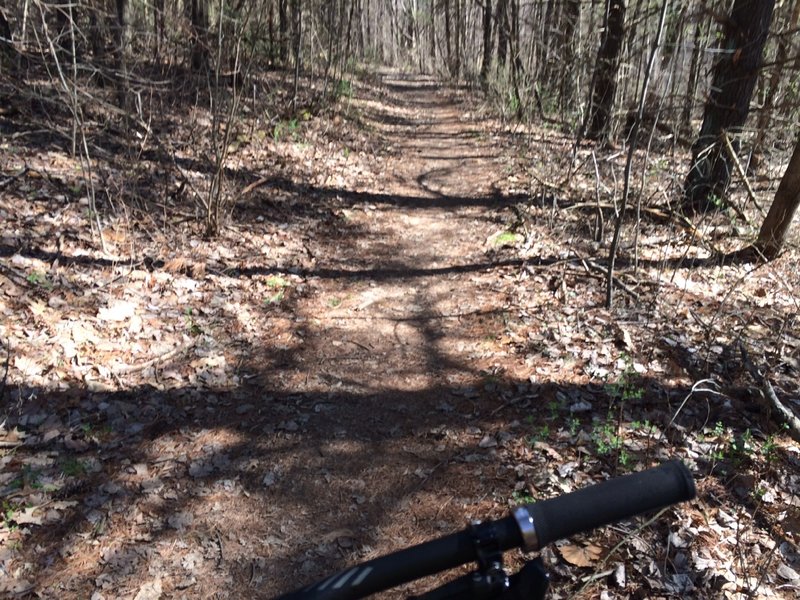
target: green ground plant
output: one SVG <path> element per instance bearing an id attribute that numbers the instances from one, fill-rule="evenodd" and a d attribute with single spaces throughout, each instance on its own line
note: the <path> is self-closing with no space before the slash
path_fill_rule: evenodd
<path id="1" fill-rule="evenodd" d="M 60 467 L 62 474 L 68 477 L 79 477 L 84 475 L 87 470 L 86 465 L 78 459 L 72 458 L 67 458 L 60 463 Z"/>

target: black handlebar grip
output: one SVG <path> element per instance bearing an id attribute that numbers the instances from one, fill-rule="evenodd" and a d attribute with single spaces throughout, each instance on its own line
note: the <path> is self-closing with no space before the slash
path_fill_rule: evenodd
<path id="1" fill-rule="evenodd" d="M 683 463 L 677 460 L 665 463 L 658 467 L 606 481 L 559 497 L 531 504 L 525 507 L 532 521 L 533 529 L 529 546 L 538 549 L 554 541 L 608 524 L 694 498 L 696 491 L 692 475 Z"/>

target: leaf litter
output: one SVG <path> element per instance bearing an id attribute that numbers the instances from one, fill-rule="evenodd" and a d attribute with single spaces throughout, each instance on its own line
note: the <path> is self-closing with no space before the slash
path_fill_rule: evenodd
<path id="1" fill-rule="evenodd" d="M 192 223 L 156 226 L 109 215 L 107 225 L 114 259 L 102 255 L 87 236 L 81 205 L 62 198 L 71 162 L 31 146 L 5 146 L 10 159 L 55 176 L 10 185 L 0 203 L 3 243 L 15 251 L 0 258 L 0 337 L 10 361 L 0 441 L 0 495 L 3 505 L 0 591 L 17 596 L 115 598 L 189 597 L 198 590 L 229 597 L 267 597 L 356 562 L 461 528 L 469 519 L 497 517 L 513 504 L 550 497 L 676 456 L 687 462 L 698 477 L 699 501 L 673 509 L 642 530 L 630 522 L 595 532 L 542 552 L 554 581 L 554 599 L 576 593 L 583 597 L 793 597 L 799 590 L 800 448 L 757 407 L 757 389 L 741 367 L 736 345 L 746 344 L 789 405 L 799 408 L 795 250 L 769 267 L 664 267 L 660 261 L 682 253 L 690 237 L 643 223 L 640 270 L 619 273 L 640 299 L 624 293 L 613 313 L 602 307 L 602 287 L 584 257 L 596 256 L 577 209 L 554 221 L 552 204 L 534 202 L 541 192 L 530 167 L 559 168 L 539 143 L 520 146 L 519 127 L 497 121 L 466 92 L 384 74 L 393 91 L 367 79 L 349 107 L 335 107 L 340 126 L 331 131 L 322 116 L 304 124 L 304 142 L 265 139 L 247 146 L 247 165 L 280 173 L 284 182 L 253 188 L 220 239 L 201 244 Z M 394 116 L 423 122 L 430 158 L 416 158 L 410 131 Z M 560 201 L 593 195 L 594 181 L 579 171 Z M 567 152 L 570 140 L 531 126 L 524 134 Z M 453 158 L 465 127 L 478 129 L 460 159 Z M 109 164 L 109 177 L 125 182 L 126 172 Z M 515 193 L 532 201 L 496 203 Z M 35 184 L 44 202 L 26 201 Z M 423 114 L 408 98 L 434 106 Z M 176 135 L 189 135 L 175 115 Z M 132 207 L 148 198 L 125 197 Z M 49 227 L 61 232 L 56 246 Z"/>

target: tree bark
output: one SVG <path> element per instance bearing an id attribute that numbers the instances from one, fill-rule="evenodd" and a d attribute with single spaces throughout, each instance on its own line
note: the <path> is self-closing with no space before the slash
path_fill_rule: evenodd
<path id="1" fill-rule="evenodd" d="M 190 7 L 190 15 L 191 21 L 193 42 L 191 54 L 191 67 L 193 71 L 197 72 L 207 67 L 209 58 L 208 35 L 208 25 L 209 27 L 207 0 L 191 0 Z"/>
<path id="2" fill-rule="evenodd" d="M 619 61 L 624 35 L 625 4 L 623 0 L 607 0 L 605 23 L 602 41 L 598 52 L 595 70 L 594 83 L 591 99 L 591 107 L 586 138 L 596 140 L 607 140 L 610 134 L 611 117 L 613 110 Z"/>
<path id="3" fill-rule="evenodd" d="M 497 9 L 496 23 L 498 34 L 498 46 L 497 50 L 498 62 L 499 67 L 505 67 L 507 59 L 509 40 L 508 9 L 508 0 L 498 0 Z"/>
<path id="4" fill-rule="evenodd" d="M 278 13 L 279 59 L 282 65 L 286 66 L 288 56 L 289 40 L 288 32 L 289 30 L 289 21 L 287 9 L 288 0 L 278 0 Z"/>
<path id="5" fill-rule="evenodd" d="M 130 4 L 129 0 L 116 0 L 115 4 L 116 12 L 115 43 L 115 52 L 117 67 L 116 83 L 117 89 L 117 98 L 119 107 L 127 111 L 128 107 L 128 85 L 129 81 L 128 68 L 128 54 L 130 50 L 131 40 L 129 21 Z"/>
<path id="6" fill-rule="evenodd" d="M 161 57 L 162 47 L 164 42 L 165 28 L 165 0 L 155 0 L 153 7 L 154 13 L 154 25 L 155 47 L 154 52 L 157 63 Z M 95 12 L 94 7 L 90 11 Z"/>
<path id="7" fill-rule="evenodd" d="M 301 0 L 292 0 L 292 8 L 294 44 L 294 77 L 292 102 L 292 110 L 296 113 L 299 90 L 299 82 L 302 65 L 302 45 L 303 17 Z"/>
<path id="8" fill-rule="evenodd" d="M 483 46 L 483 52 L 480 75 L 481 82 L 486 83 L 489 72 L 491 68 L 492 56 L 492 7 L 491 0 L 484 0 L 482 20 Z"/>
<path id="9" fill-rule="evenodd" d="M 561 77 L 560 94 L 560 103 L 563 111 L 573 105 L 577 87 L 576 81 L 577 73 L 575 62 L 577 41 L 575 39 L 580 20 L 580 0 L 567 0 L 564 7 L 564 13 L 562 37 L 562 48 L 564 72 Z"/>
<path id="10" fill-rule="evenodd" d="M 780 183 L 773 202 L 761 227 L 755 246 L 767 260 L 771 260 L 778 256 L 786 241 L 791 223 L 800 203 L 800 133 L 796 145 L 788 166 Z"/>
<path id="11" fill-rule="evenodd" d="M 774 62 L 774 66 L 769 79 L 763 105 L 758 115 L 756 130 L 756 138 L 753 145 L 753 155 L 751 167 L 756 170 L 762 159 L 765 139 L 770 123 L 770 118 L 775 105 L 775 101 L 780 83 L 784 66 L 787 62 L 791 41 L 792 31 L 796 34 L 796 30 L 800 16 L 800 0 L 795 0 L 786 30 L 779 35 L 777 48 Z"/>
<path id="12" fill-rule="evenodd" d="M 446 49 L 447 54 L 446 58 L 448 69 L 452 76 L 453 68 L 453 56 L 451 36 L 450 6 L 449 0 L 444 0 L 445 33 Z"/>
<path id="13" fill-rule="evenodd" d="M 690 65 L 688 76 L 686 92 L 681 117 L 681 134 L 688 136 L 691 130 L 691 119 L 694 106 L 697 86 L 699 78 L 700 66 L 702 50 L 701 46 L 705 43 L 710 25 L 710 20 L 705 18 L 702 11 L 706 7 L 702 2 L 700 6 L 701 11 L 697 15 L 697 21 L 695 27 Z"/>
<path id="14" fill-rule="evenodd" d="M 739 149 L 738 137 L 747 118 L 750 102 L 761 65 L 763 51 L 774 7 L 774 0 L 735 0 L 730 17 L 725 23 L 726 30 L 724 52 L 715 67 L 713 81 L 705 110 L 703 123 L 699 136 L 692 149 L 692 162 L 684 185 L 683 208 L 686 213 L 704 212 L 721 208 L 729 186 L 732 166 L 730 157 L 720 137 L 724 131 L 733 141 L 734 149 Z"/>
<path id="15" fill-rule="evenodd" d="M 455 0 L 455 26 L 456 30 L 455 35 L 455 46 L 453 72 L 453 76 L 456 78 L 460 77 L 462 66 L 463 42 L 465 34 L 464 29 L 464 18 L 461 0 Z"/>

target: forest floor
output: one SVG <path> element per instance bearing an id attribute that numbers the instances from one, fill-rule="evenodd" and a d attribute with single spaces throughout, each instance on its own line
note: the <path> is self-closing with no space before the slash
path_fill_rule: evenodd
<path id="1" fill-rule="evenodd" d="M 7 356 L 0 435 L 0 590 L 9 597 L 72 598 L 269 598 L 363 560 L 460 529 L 472 519 L 499 518 L 513 504 L 554 496 L 676 457 L 690 466 L 697 480 L 699 499 L 668 510 L 652 523 L 628 522 L 561 543 L 542 552 L 553 581 L 553 598 L 791 598 L 800 594 L 800 449 L 758 399 L 758 386 L 743 367 L 742 346 L 787 405 L 800 412 L 797 249 L 768 265 L 720 265 L 708 258 L 710 244 L 743 244 L 749 232 L 724 215 L 690 228 L 664 217 L 663 198 L 675 195 L 674 179 L 689 159 L 683 151 L 653 155 L 637 243 L 632 228 L 624 228 L 614 309 L 606 310 L 603 270 L 613 215 L 594 202 L 611 203 L 624 155 L 579 147 L 569 181 L 572 141 L 555 128 L 514 126 L 495 118 L 475 93 L 427 78 L 386 71 L 353 84 L 354 94 L 323 115 L 257 124 L 236 134 L 228 180 L 246 193 L 239 198 L 229 226 L 216 239 L 204 240 L 192 217 L 191 189 L 204 180 L 202 139 L 176 113 L 162 115 L 171 153 L 159 154 L 152 139 L 130 152 L 99 136 L 93 140 L 104 190 L 105 252 L 90 232 L 79 166 L 58 137 L 42 136 L 22 118 L 3 117 L 3 178 L 0 190 L 0 338 Z M 391 597 L 420 591 L 442 577 L 386 594 Z M 601 212 L 606 227 L 595 242 Z"/>

